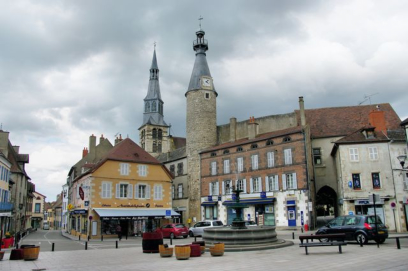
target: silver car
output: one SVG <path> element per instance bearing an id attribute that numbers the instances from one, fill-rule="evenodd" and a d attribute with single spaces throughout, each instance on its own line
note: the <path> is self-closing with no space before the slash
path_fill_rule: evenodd
<path id="1" fill-rule="evenodd" d="M 189 233 L 190 237 L 198 236 L 202 236 L 205 228 L 214 227 L 222 227 L 224 226 L 222 222 L 217 220 L 212 220 L 214 221 L 206 220 L 208 221 L 203 221 L 197 222 L 194 226 L 189 229 Z"/>

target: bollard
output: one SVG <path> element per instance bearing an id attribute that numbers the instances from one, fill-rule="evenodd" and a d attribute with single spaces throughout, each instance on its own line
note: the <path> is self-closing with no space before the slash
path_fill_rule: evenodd
<path id="1" fill-rule="evenodd" d="M 170 235 L 170 245 L 172 245 L 172 239 L 173 241 L 172 235 Z"/>
<path id="2" fill-rule="evenodd" d="M 55 245 L 55 243 L 52 243 L 52 251 L 54 251 Z"/>
<path id="3" fill-rule="evenodd" d="M 401 249 L 399 238 L 400 237 L 396 237 L 396 239 L 397 249 Z"/>
<path id="4" fill-rule="evenodd" d="M 363 247 L 362 237 L 363 236 L 359 235 L 359 239 L 360 247 Z"/>
<path id="5" fill-rule="evenodd" d="M 88 244 L 88 242 L 85 242 L 85 250 L 87 250 Z"/>
<path id="6" fill-rule="evenodd" d="M 197 242 L 196 238 L 198 237 L 194 236 L 194 241 Z"/>
<path id="7" fill-rule="evenodd" d="M 295 235 L 293 231 L 292 233 L 292 239 L 294 240 L 295 239 Z"/>
<path id="8" fill-rule="evenodd" d="M 90 240 L 90 236 L 88 234 L 88 239 L 87 237 L 88 241 Z"/>
<path id="9" fill-rule="evenodd" d="M 302 226 L 301 229 L 302 234 L 304 231 Z"/>
<path id="10" fill-rule="evenodd" d="M 81 241 L 81 235 L 79 235 L 79 241 Z"/>
<path id="11" fill-rule="evenodd" d="M 128 233 L 126 233 L 126 241 L 128 238 Z"/>
<path id="12" fill-rule="evenodd" d="M 118 241 L 116 241 L 116 250 L 118 247 Z"/>
<path id="13" fill-rule="evenodd" d="M 101 241 L 103 241 L 103 235 L 101 235 Z"/>

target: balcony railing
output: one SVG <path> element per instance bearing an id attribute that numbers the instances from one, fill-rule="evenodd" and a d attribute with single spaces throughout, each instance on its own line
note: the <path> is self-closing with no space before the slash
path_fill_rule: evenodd
<path id="1" fill-rule="evenodd" d="M 12 203 L 4 202 L 0 202 L 0 212 L 11 212 L 14 208 L 14 204 Z"/>
<path id="2" fill-rule="evenodd" d="M 193 42 L 193 46 L 200 45 L 208 45 L 207 39 L 202 39 L 200 40 L 194 40 Z"/>

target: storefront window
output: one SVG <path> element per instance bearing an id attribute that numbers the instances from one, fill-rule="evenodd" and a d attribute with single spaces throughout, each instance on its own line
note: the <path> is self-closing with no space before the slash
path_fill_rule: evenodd
<path id="1" fill-rule="evenodd" d="M 217 206 L 206 206 L 205 209 L 205 218 L 208 219 L 217 219 L 218 214 L 217 213 Z"/>

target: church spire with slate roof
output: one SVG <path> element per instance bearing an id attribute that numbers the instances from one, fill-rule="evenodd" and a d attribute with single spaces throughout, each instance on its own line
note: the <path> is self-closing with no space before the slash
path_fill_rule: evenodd
<path id="1" fill-rule="evenodd" d="M 154 48 L 152 63 L 150 69 L 150 75 L 147 95 L 144 99 L 144 106 L 143 123 L 139 130 L 140 142 L 143 149 L 153 155 L 157 155 L 168 150 L 169 146 L 168 141 L 168 134 L 170 126 L 164 121 L 163 106 L 163 102 L 161 98 L 159 79 L 159 71 L 156 54 L 156 48 Z"/>

